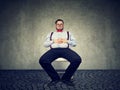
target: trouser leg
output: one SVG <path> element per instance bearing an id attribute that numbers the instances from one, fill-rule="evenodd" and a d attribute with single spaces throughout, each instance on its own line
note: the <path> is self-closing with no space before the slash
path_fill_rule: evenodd
<path id="1" fill-rule="evenodd" d="M 58 58 L 57 54 L 54 53 L 54 50 L 50 50 L 44 54 L 40 59 L 39 62 L 42 67 L 54 82 L 54 80 L 59 80 L 60 78 L 58 74 L 53 67 L 51 63 L 57 58 Z"/>
<path id="2" fill-rule="evenodd" d="M 68 80 L 69 81 L 79 66 L 81 62 L 81 57 L 75 52 L 69 49 L 66 49 L 64 52 L 64 54 L 62 56 L 70 62 L 70 64 L 66 70 L 65 71 L 65 72 L 62 77 L 63 80 Z"/>
<path id="3" fill-rule="evenodd" d="M 64 75 L 62 77 L 63 80 L 65 80 L 69 81 L 77 69 L 80 64 L 80 62 L 71 62 L 67 69 L 65 71 Z"/>
<path id="4" fill-rule="evenodd" d="M 58 80 L 60 80 L 60 78 L 58 74 L 50 63 L 40 63 L 43 68 L 47 73 L 53 81 Z"/>

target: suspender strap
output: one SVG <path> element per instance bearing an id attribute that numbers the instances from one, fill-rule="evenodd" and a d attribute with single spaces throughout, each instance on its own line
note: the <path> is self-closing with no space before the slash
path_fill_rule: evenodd
<path id="1" fill-rule="evenodd" d="M 69 31 L 67 31 L 67 40 L 69 40 Z M 68 43 L 68 47 L 69 49 L 69 45 Z"/>
<path id="2" fill-rule="evenodd" d="M 67 31 L 67 40 L 69 40 L 69 31 Z"/>
<path id="3" fill-rule="evenodd" d="M 51 42 L 52 38 L 53 32 L 51 32 L 50 39 Z"/>
<path id="4" fill-rule="evenodd" d="M 51 32 L 50 39 L 51 42 L 52 40 L 52 38 L 53 32 Z M 50 47 L 51 48 L 52 48 L 51 44 Z"/>

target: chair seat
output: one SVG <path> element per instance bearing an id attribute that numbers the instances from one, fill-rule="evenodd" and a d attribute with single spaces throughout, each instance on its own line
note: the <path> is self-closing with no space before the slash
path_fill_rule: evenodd
<path id="1" fill-rule="evenodd" d="M 67 61 L 67 60 L 63 58 L 59 58 L 54 61 L 65 62 Z"/>

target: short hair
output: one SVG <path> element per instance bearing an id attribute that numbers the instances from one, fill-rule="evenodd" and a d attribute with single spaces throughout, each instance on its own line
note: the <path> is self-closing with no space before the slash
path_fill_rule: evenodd
<path id="1" fill-rule="evenodd" d="M 62 21 L 64 25 L 64 21 L 61 19 L 57 19 L 55 22 L 56 25 L 58 21 Z"/>

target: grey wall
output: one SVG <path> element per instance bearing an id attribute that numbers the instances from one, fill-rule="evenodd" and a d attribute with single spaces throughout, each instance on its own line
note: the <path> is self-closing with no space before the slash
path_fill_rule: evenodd
<path id="1" fill-rule="evenodd" d="M 65 30 L 67 30 L 71 32 L 75 37 L 78 41 L 77 40 L 78 45 L 72 49 L 76 51 L 82 58 L 82 63 L 79 69 L 120 69 L 120 46 L 119 48 L 120 42 L 120 26 L 119 28 L 120 23 L 119 19 L 120 13 L 119 0 L 0 0 L 0 69 L 41 69 L 41 67 L 38 62 L 41 55 L 45 53 L 48 49 L 44 47 L 43 48 L 43 43 L 47 34 L 52 31 L 55 31 L 54 22 L 56 19 L 60 18 L 64 19 L 65 23 Z M 69 63 L 67 62 L 63 63 L 54 62 L 53 64 L 57 70 L 57 68 L 66 68 Z"/>

